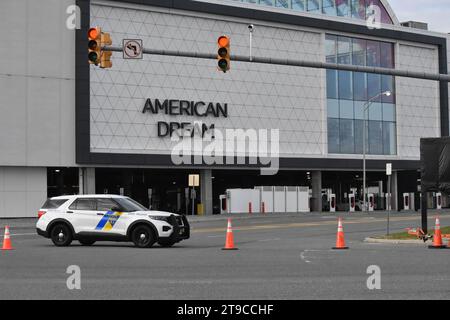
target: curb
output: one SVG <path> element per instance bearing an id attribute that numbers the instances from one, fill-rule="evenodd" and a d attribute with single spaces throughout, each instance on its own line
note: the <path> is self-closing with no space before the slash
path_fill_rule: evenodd
<path id="1" fill-rule="evenodd" d="M 384 239 L 380 239 L 368 237 L 366 238 L 365 238 L 364 242 L 371 243 L 393 244 L 413 244 L 426 246 L 427 244 L 421 240 L 402 240 L 396 239 L 398 240 Z"/>

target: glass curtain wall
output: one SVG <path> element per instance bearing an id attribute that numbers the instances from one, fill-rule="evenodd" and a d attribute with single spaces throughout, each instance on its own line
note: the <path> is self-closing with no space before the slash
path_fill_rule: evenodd
<path id="1" fill-rule="evenodd" d="M 376 155 L 393 155 L 397 154 L 396 129 L 395 83 L 394 76 L 345 71 L 327 70 L 326 74 L 328 119 L 328 152 L 338 154 L 363 154 L 363 148 L 364 108 L 373 97 L 379 96 L 370 104 L 366 116 L 368 130 L 366 153 Z M 326 62 L 332 63 L 389 68 L 394 68 L 394 47 L 392 43 L 376 41 L 332 35 L 326 35 L 325 49 L 326 53 Z M 388 97 L 380 94 L 389 90 L 392 94 Z"/>
<path id="2" fill-rule="evenodd" d="M 373 5 L 380 7 L 381 16 L 380 18 L 382 23 L 389 24 L 394 24 L 386 9 L 381 2 L 381 0 L 233 0 L 236 1 L 250 3 L 294 10 L 297 11 L 303 11 L 328 15 L 333 16 L 339 16 L 352 18 L 356 19 L 365 20 L 370 13 L 369 6 Z"/>

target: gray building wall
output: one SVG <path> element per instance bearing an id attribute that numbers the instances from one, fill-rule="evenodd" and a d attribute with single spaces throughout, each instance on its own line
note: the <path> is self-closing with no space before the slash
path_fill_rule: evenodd
<path id="1" fill-rule="evenodd" d="M 37 217 L 37 211 L 47 197 L 47 166 L 75 166 L 75 31 L 66 29 L 66 8 L 75 0 L 1 0 L 0 5 L 0 38 L 2 42 L 0 48 L 0 217 Z"/>
<path id="2" fill-rule="evenodd" d="M 1 0 L 0 5 L 0 38 L 2 42 L 0 50 L 0 121 L 0 166 L 75 166 L 75 31 L 66 29 L 66 8 L 75 0 Z"/>

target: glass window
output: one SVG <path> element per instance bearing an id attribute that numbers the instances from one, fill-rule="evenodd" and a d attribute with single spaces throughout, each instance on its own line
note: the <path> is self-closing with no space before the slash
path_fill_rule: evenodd
<path id="1" fill-rule="evenodd" d="M 251 3 L 256 3 L 259 1 L 257 0 L 244 0 L 244 2 Z"/>
<path id="2" fill-rule="evenodd" d="M 364 120 L 364 108 L 366 104 L 366 101 L 354 101 L 354 109 L 355 119 Z M 366 116 L 367 118 L 367 115 Z"/>
<path id="3" fill-rule="evenodd" d="M 365 12 L 366 14 L 365 0 L 352 0 L 352 16 L 353 18 L 365 20 L 366 17 Z"/>
<path id="4" fill-rule="evenodd" d="M 352 53 L 351 44 L 351 38 L 343 37 L 338 37 L 338 64 L 351 64 L 351 57 Z"/>
<path id="5" fill-rule="evenodd" d="M 376 41 L 369 41 L 368 39 L 367 44 L 367 66 L 378 67 L 379 67 L 381 63 L 380 60 L 380 42 Z"/>
<path id="6" fill-rule="evenodd" d="M 353 88 L 354 100 L 359 101 L 367 101 L 367 73 L 355 72 L 353 74 Z"/>
<path id="7" fill-rule="evenodd" d="M 353 120 L 341 119 L 340 122 L 340 152 L 343 153 L 350 154 L 354 153 L 354 145 L 355 141 L 354 136 L 354 129 L 353 124 L 354 126 Z"/>
<path id="8" fill-rule="evenodd" d="M 97 201 L 97 210 L 102 211 L 110 211 L 112 208 L 117 207 L 118 207 L 118 204 L 116 202 L 109 198 L 98 198 Z"/>
<path id="9" fill-rule="evenodd" d="M 353 101 L 349 100 L 339 100 L 339 118 L 342 119 L 353 119 L 354 117 L 354 110 Z"/>
<path id="10" fill-rule="evenodd" d="M 333 99 L 329 99 L 327 100 L 328 116 L 330 118 L 339 118 L 339 100 Z"/>
<path id="11" fill-rule="evenodd" d="M 329 153 L 338 153 L 340 152 L 339 135 L 339 119 L 329 118 L 328 121 L 328 149 Z"/>
<path id="12" fill-rule="evenodd" d="M 361 154 L 363 150 L 363 135 L 364 119 L 366 118 L 367 127 L 366 132 L 366 150 L 367 154 L 384 155 L 396 154 L 396 121 L 395 88 L 395 76 L 346 71 L 326 70 L 327 80 L 328 135 L 329 142 L 328 149 L 330 153 L 352 154 L 354 153 Z M 326 61 L 331 63 L 361 65 L 394 68 L 394 47 L 392 43 L 330 35 L 326 35 L 325 49 L 326 53 Z M 393 94 L 386 96 L 381 94 L 389 90 Z M 365 113 L 364 108 L 369 106 Z"/>
<path id="13" fill-rule="evenodd" d="M 389 75 L 381 75 L 381 92 L 391 91 L 391 95 L 390 96 L 384 95 L 382 95 L 382 102 L 389 103 L 394 103 L 395 101 L 395 94 L 394 81 L 394 77 Z"/>
<path id="14" fill-rule="evenodd" d="M 391 122 L 383 122 L 383 154 L 388 155 L 395 155 L 397 151 L 396 150 L 396 127 L 395 123 Z"/>
<path id="15" fill-rule="evenodd" d="M 260 4 L 271 6 L 275 5 L 274 4 L 274 0 L 260 0 Z"/>
<path id="16" fill-rule="evenodd" d="M 337 70 L 333 70 L 327 69 L 327 98 L 331 98 L 336 99 L 338 98 L 338 82 L 337 77 L 338 73 Z"/>
<path id="17" fill-rule="evenodd" d="M 320 0 L 307 0 L 307 11 L 310 12 L 320 12 Z"/>
<path id="18" fill-rule="evenodd" d="M 372 154 L 379 155 L 383 154 L 383 149 L 382 128 L 382 122 L 380 121 L 369 121 L 368 124 L 368 129 L 369 153 Z"/>
<path id="19" fill-rule="evenodd" d="M 68 201 L 68 199 L 48 199 L 41 208 L 44 209 L 54 209 L 58 208 L 64 204 L 64 203 Z"/>
<path id="20" fill-rule="evenodd" d="M 96 203 L 95 199 L 87 198 L 79 198 L 73 202 L 70 206 L 69 209 L 74 210 L 87 210 L 92 211 L 96 210 Z"/>
<path id="21" fill-rule="evenodd" d="M 299 11 L 305 11 L 305 3 L 304 1 L 306 0 L 292 0 L 292 9 Z"/>
<path id="22" fill-rule="evenodd" d="M 396 109 L 394 104 L 386 103 L 384 103 L 382 104 L 383 108 L 383 121 L 390 121 L 395 122 L 396 120 Z"/>
<path id="23" fill-rule="evenodd" d="M 335 0 L 323 0 L 322 5 L 322 11 L 324 14 L 336 16 L 337 15 L 336 6 Z M 339 1 L 341 0 L 337 0 Z"/>
<path id="24" fill-rule="evenodd" d="M 364 153 L 363 152 L 363 129 L 364 121 L 362 120 L 356 120 L 354 121 L 355 147 L 355 153 L 360 154 Z M 366 152 L 367 150 L 367 145 L 366 147 Z"/>
<path id="25" fill-rule="evenodd" d="M 127 197 L 128 198 L 117 198 L 115 199 L 119 204 L 122 209 L 126 212 L 144 211 L 148 211 L 149 210 L 136 201 L 132 199 Z"/>
<path id="26" fill-rule="evenodd" d="M 326 62 L 329 63 L 336 63 L 337 59 L 336 60 L 337 50 L 337 36 L 327 35 L 326 34 L 325 50 Z"/>
<path id="27" fill-rule="evenodd" d="M 382 119 L 382 104 L 378 102 L 373 102 L 375 103 L 371 103 L 368 109 L 368 119 L 370 120 L 374 120 L 381 121 Z"/>
<path id="28" fill-rule="evenodd" d="M 378 74 L 367 74 L 368 97 L 368 99 L 369 99 L 373 98 L 381 93 L 381 76 Z M 373 100 L 374 101 L 381 101 L 381 96 L 380 96 Z"/>
<path id="29" fill-rule="evenodd" d="M 275 5 L 276 7 L 289 8 L 289 0 L 276 0 Z"/>
<path id="30" fill-rule="evenodd" d="M 366 64 L 366 53 L 367 41 L 362 39 L 353 39 L 352 42 L 352 64 L 354 65 L 365 66 Z"/>
<path id="31" fill-rule="evenodd" d="M 348 71 L 338 71 L 338 77 L 339 99 L 346 99 L 351 100 L 353 99 L 352 86 L 352 72 Z"/>
<path id="32" fill-rule="evenodd" d="M 349 0 L 338 0 L 337 2 L 336 0 L 337 10 L 337 15 L 340 16 L 349 16 L 350 12 Z"/>
<path id="33" fill-rule="evenodd" d="M 381 42 L 380 45 L 380 66 L 386 68 L 394 68 L 394 51 L 393 44 L 391 43 Z"/>

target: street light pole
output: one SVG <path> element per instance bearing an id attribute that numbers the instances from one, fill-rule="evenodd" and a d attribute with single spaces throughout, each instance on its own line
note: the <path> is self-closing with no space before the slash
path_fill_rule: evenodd
<path id="1" fill-rule="evenodd" d="M 363 115 L 364 118 L 363 123 L 363 205 L 362 212 L 366 212 L 366 134 L 367 126 L 366 113 L 369 109 L 374 100 L 378 98 L 382 95 L 388 96 L 388 97 L 392 94 L 391 91 L 387 91 L 380 93 L 369 99 L 363 106 L 364 110 Z"/>

